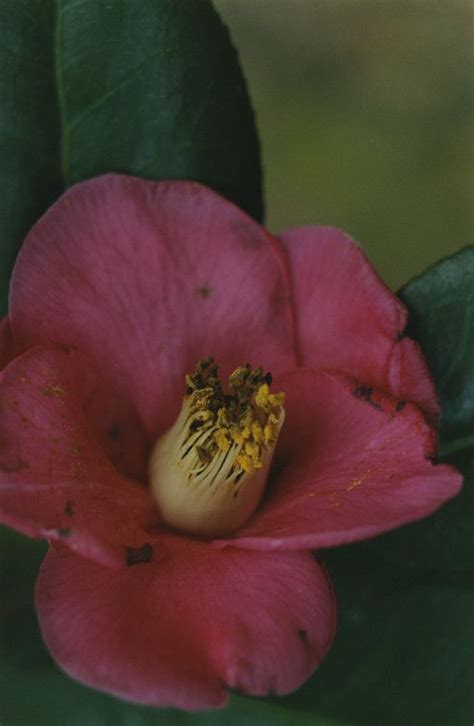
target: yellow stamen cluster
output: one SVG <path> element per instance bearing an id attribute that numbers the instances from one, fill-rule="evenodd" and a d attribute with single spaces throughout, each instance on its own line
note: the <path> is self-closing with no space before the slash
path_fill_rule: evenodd
<path id="1" fill-rule="evenodd" d="M 285 418 L 284 393 L 270 393 L 271 375 L 247 364 L 233 371 L 224 390 L 217 367 L 212 358 L 201 360 L 193 373 L 186 376 L 186 393 L 179 415 L 170 429 L 161 436 L 154 447 L 150 458 L 149 471 L 151 489 L 164 521 L 172 526 L 198 535 L 219 536 L 234 531 L 246 521 L 256 509 L 265 490 L 278 437 Z"/>
<path id="2" fill-rule="evenodd" d="M 261 368 L 252 369 L 248 364 L 235 369 L 229 377 L 229 393 L 224 393 L 218 374 L 218 369 L 211 358 L 199 362 L 194 374 L 186 376 L 187 392 L 190 399 L 190 415 L 188 419 L 189 438 L 199 430 L 202 434 L 199 438 L 199 446 L 203 448 L 210 463 L 220 451 L 226 453 L 232 448 L 234 452 L 234 462 L 227 476 L 236 480 L 245 473 L 262 468 L 263 464 L 262 460 L 266 450 L 274 444 L 278 435 L 281 411 L 284 404 L 284 393 L 270 393 L 271 375 L 263 373 Z"/>

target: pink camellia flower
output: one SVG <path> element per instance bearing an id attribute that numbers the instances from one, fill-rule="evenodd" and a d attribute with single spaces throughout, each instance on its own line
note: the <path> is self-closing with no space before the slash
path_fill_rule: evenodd
<path id="1" fill-rule="evenodd" d="M 230 688 L 255 695 L 290 692 L 308 678 L 329 650 L 335 628 L 335 602 L 327 575 L 311 551 L 370 537 L 430 514 L 460 490 L 461 478 L 451 466 L 434 465 L 437 404 L 432 380 L 417 344 L 403 336 L 407 311 L 374 273 L 358 246 L 339 230 L 323 227 L 296 228 L 276 238 L 212 190 L 191 182 L 154 182 L 112 174 L 77 185 L 62 196 L 33 228 L 22 248 L 12 278 L 9 316 L 0 327 L 0 520 L 29 536 L 45 538 L 51 543 L 37 582 L 36 601 L 42 635 L 56 662 L 74 678 L 115 695 L 141 703 L 194 709 L 224 706 Z"/>

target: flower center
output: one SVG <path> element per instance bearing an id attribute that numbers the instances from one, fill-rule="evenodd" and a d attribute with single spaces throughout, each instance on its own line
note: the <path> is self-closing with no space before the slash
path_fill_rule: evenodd
<path id="1" fill-rule="evenodd" d="M 193 533 L 210 536 L 222 535 L 236 529 L 248 519 L 258 505 L 265 487 L 274 450 L 284 418 L 284 393 L 270 393 L 271 375 L 260 368 L 253 369 L 247 364 L 238 368 L 229 376 L 228 390 L 224 390 L 219 376 L 218 367 L 210 357 L 199 362 L 194 373 L 186 376 L 186 392 L 178 419 L 168 432 L 158 440 L 150 459 L 150 478 L 153 494 L 163 517 L 168 524 Z"/>

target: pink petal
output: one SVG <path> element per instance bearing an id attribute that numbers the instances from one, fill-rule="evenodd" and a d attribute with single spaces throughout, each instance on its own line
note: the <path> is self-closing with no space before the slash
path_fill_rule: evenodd
<path id="1" fill-rule="evenodd" d="M 9 318 L 7 317 L 0 321 L 0 372 L 16 355 L 16 347 L 13 338 L 10 325 Z"/>
<path id="2" fill-rule="evenodd" d="M 300 369 L 277 378 L 276 387 L 287 392 L 287 414 L 277 451 L 276 467 L 267 498 L 253 519 L 238 532 L 234 539 L 217 542 L 217 546 L 239 546 L 251 548 L 314 549 L 342 544 L 368 538 L 430 514 L 459 492 L 462 478 L 454 468 L 444 465 L 435 466 L 430 459 L 435 447 L 434 432 L 416 406 L 400 401 L 345 377 L 306 369 Z"/>
<path id="3" fill-rule="evenodd" d="M 108 175 L 77 185 L 65 193 L 33 228 L 22 248 L 13 275 L 10 299 L 11 322 L 18 343 L 25 346 L 51 341 L 75 345 L 92 356 L 137 407 L 152 437 L 171 424 L 177 413 L 184 390 L 183 375 L 194 368 L 199 358 L 212 355 L 222 364 L 224 373 L 246 361 L 279 371 L 293 365 L 292 314 L 286 268 L 279 243 L 240 210 L 210 190 L 194 182 L 153 182 L 120 175 Z"/>
<path id="4" fill-rule="evenodd" d="M 406 309 L 380 279 L 357 244 L 341 231 L 330 227 L 308 227 L 289 230 L 281 235 L 289 259 L 296 310 L 298 346 L 302 365 L 318 368 L 330 368 L 342 371 L 370 385 L 387 390 L 396 397 L 405 398 L 420 405 L 432 419 L 439 412 L 433 382 L 420 350 L 413 342 L 402 339 L 407 317 Z"/>
<path id="5" fill-rule="evenodd" d="M 436 422 L 440 412 L 433 378 L 418 343 L 404 336 L 392 349 L 387 368 L 387 383 L 388 389 L 395 397 L 415 402 L 427 415 L 428 420 L 432 423 Z"/>
<path id="6" fill-rule="evenodd" d="M 109 563 L 123 563 L 127 556 L 127 548 L 141 547 L 147 538 L 146 525 L 156 521 L 155 510 L 144 485 L 126 480 L 114 467 L 101 446 L 98 431 L 94 431 L 86 417 L 88 408 L 94 399 L 94 390 L 87 381 L 91 374 L 71 351 L 35 348 L 29 351 L 12 362 L 0 375 L 0 521 L 30 536 L 64 540 L 68 546 L 87 556 Z"/>
<path id="7" fill-rule="evenodd" d="M 57 545 L 52 547 L 42 566 L 36 592 L 38 614 L 43 637 L 54 659 L 71 676 L 88 685 L 138 703 L 194 709 L 212 708 L 226 705 L 228 687 L 250 694 L 286 693 L 296 688 L 310 675 L 329 649 L 335 628 L 335 606 L 332 591 L 325 574 L 311 555 L 304 553 L 251 553 L 235 549 L 215 550 L 206 543 L 165 534 L 150 561 L 114 570 L 86 560 Z"/>

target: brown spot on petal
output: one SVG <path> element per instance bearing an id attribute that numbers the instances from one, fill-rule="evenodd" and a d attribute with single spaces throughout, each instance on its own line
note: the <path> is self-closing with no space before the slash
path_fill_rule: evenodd
<path id="1" fill-rule="evenodd" d="M 72 534 L 72 530 L 69 528 L 59 528 L 55 531 L 57 531 L 57 535 L 62 538 L 66 538 L 70 536 Z"/>
<path id="2" fill-rule="evenodd" d="M 109 438 L 116 442 L 119 438 L 121 433 L 120 428 L 118 424 L 112 424 L 107 431 Z"/>
<path id="3" fill-rule="evenodd" d="M 126 559 L 126 565 L 131 566 L 142 563 L 147 563 L 151 561 L 153 557 L 153 548 L 149 543 L 145 543 L 142 547 L 138 548 L 127 548 Z"/>
<path id="4" fill-rule="evenodd" d="M 375 409 L 378 410 L 382 410 L 382 406 L 378 403 L 372 399 L 373 391 L 372 387 L 365 386 L 363 385 L 359 385 L 352 391 L 352 395 L 356 398 L 360 399 L 364 401 Z"/>
<path id="5" fill-rule="evenodd" d="M 64 514 L 69 517 L 73 517 L 74 515 L 74 510 L 72 501 L 68 499 L 64 508 Z"/>
<path id="6" fill-rule="evenodd" d="M 212 292 L 212 288 L 208 286 L 203 286 L 197 289 L 200 296 L 204 299 L 208 299 Z"/>
<path id="7" fill-rule="evenodd" d="M 306 630 L 302 629 L 298 629 L 297 632 L 299 638 L 305 650 L 309 650 L 311 646 L 310 645 L 308 634 Z"/>
<path id="8" fill-rule="evenodd" d="M 59 347 L 68 355 L 70 355 L 77 350 L 76 346 L 75 346 L 68 344 L 63 344 Z"/>

